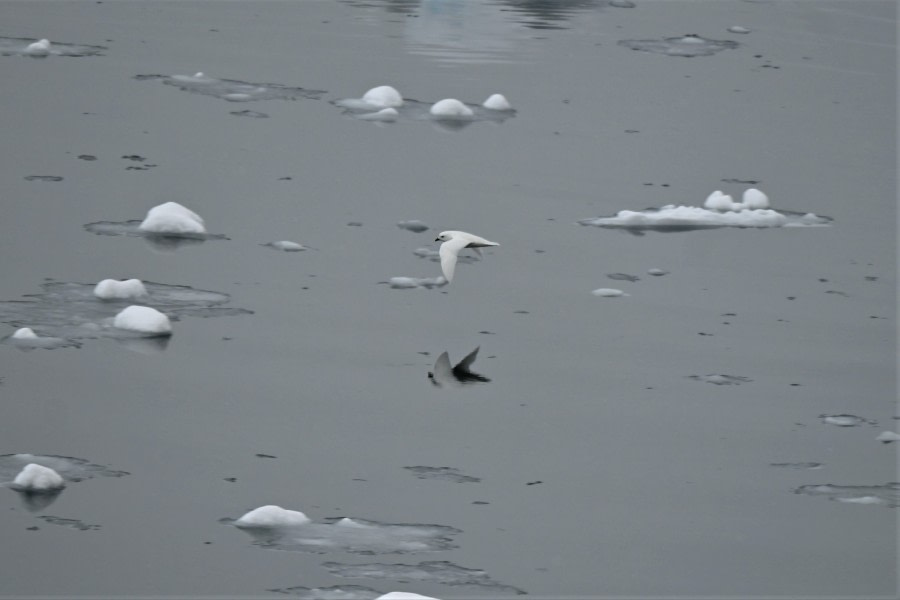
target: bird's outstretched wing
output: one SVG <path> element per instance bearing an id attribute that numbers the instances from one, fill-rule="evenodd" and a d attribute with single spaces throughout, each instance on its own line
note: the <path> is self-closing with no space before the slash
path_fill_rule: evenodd
<path id="1" fill-rule="evenodd" d="M 441 244 L 439 252 L 441 260 L 442 273 L 448 282 L 452 281 L 459 251 L 468 244 L 468 240 L 456 238 L 454 238 Z"/>
<path id="2" fill-rule="evenodd" d="M 466 356 L 454 367 L 454 371 L 458 370 L 464 372 L 469 372 L 472 364 L 475 362 L 478 353 L 481 347 L 477 347 Z"/>

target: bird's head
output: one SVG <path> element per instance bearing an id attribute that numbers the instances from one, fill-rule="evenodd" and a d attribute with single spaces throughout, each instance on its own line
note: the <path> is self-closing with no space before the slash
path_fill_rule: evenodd
<path id="1" fill-rule="evenodd" d="M 453 237 L 450 233 L 445 231 L 440 233 L 435 240 L 435 241 L 439 241 L 444 242 L 448 241 Z"/>

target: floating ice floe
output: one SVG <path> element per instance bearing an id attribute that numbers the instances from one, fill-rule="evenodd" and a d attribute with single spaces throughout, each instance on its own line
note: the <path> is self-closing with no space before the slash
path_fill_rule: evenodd
<path id="1" fill-rule="evenodd" d="M 619 297 L 630 296 L 622 290 L 613 288 L 599 288 L 592 291 L 592 295 L 600 297 Z"/>
<path id="2" fill-rule="evenodd" d="M 303 512 L 286 510 L 276 506 L 265 506 L 254 510 L 234 521 L 223 518 L 222 522 L 234 525 L 252 536 L 256 545 L 272 549 L 321 553 L 333 551 L 363 554 L 433 552 L 456 548 L 451 537 L 462 532 L 452 527 L 428 524 L 395 524 L 359 519 L 344 518 L 320 523 L 312 522 Z"/>
<path id="3" fill-rule="evenodd" d="M 748 34 L 752 31 L 745 27 L 737 25 L 731 26 L 727 29 L 730 33 L 744 34 Z"/>
<path id="4" fill-rule="evenodd" d="M 779 468 L 799 470 L 817 470 L 823 467 L 823 463 L 813 462 L 787 462 L 785 463 L 770 463 L 769 466 Z"/>
<path id="5" fill-rule="evenodd" d="M 78 343 L 61 338 L 49 336 L 40 336 L 29 327 L 21 327 L 5 339 L 5 342 L 13 345 L 19 349 L 25 351 L 41 348 L 46 349 L 53 349 L 65 347 L 79 347 Z"/>
<path id="6" fill-rule="evenodd" d="M 890 431 L 883 431 L 874 439 L 881 442 L 887 444 L 900 441 L 900 434 Z"/>
<path id="7" fill-rule="evenodd" d="M 100 525 L 86 523 L 79 519 L 66 518 L 48 515 L 42 515 L 37 517 L 38 518 L 48 523 L 82 531 L 95 531 L 101 529 Z"/>
<path id="8" fill-rule="evenodd" d="M 103 46 L 83 45 L 58 42 L 52 42 L 46 39 L 0 37 L 0 55 L 9 56 L 28 56 L 36 58 L 43 58 L 51 55 L 67 57 L 82 57 L 99 55 L 108 48 Z"/>
<path id="9" fill-rule="evenodd" d="M 428 230 L 430 228 L 425 223 L 419 220 L 403 220 L 405 221 L 400 221 L 396 224 L 399 228 L 408 230 L 416 233 L 420 233 Z"/>
<path id="10" fill-rule="evenodd" d="M 827 497 L 828 499 L 845 503 L 866 504 L 878 504 L 894 508 L 900 506 L 900 483 L 892 482 L 882 485 L 836 485 L 832 484 L 812 485 L 805 485 L 793 490 L 796 494 Z"/>
<path id="11" fill-rule="evenodd" d="M 234 522 L 237 527 L 278 527 L 302 525 L 312 522 L 303 512 L 284 509 L 275 505 L 265 505 L 248 512 Z"/>
<path id="12" fill-rule="evenodd" d="M 432 384 L 438 387 L 448 386 L 453 387 L 461 387 L 469 384 L 491 382 L 489 378 L 471 371 L 471 366 L 475 361 L 481 346 L 478 346 L 453 367 L 447 351 L 442 352 L 437 359 L 432 370 L 428 372 L 428 377 Z"/>
<path id="13" fill-rule="evenodd" d="M 488 97 L 482 105 L 483 107 L 491 110 L 504 111 L 512 110 L 512 107 L 506 97 L 499 93 L 495 93 Z"/>
<path id="14" fill-rule="evenodd" d="M 717 385 L 738 385 L 753 381 L 747 377 L 723 374 L 710 374 L 708 375 L 692 375 L 687 377 L 691 379 Z"/>
<path id="15" fill-rule="evenodd" d="M 51 468 L 35 463 L 28 463 L 14 479 L 10 486 L 17 491 L 30 492 L 41 492 L 56 491 L 65 487 L 65 481 L 56 471 Z"/>
<path id="16" fill-rule="evenodd" d="M 426 596 L 415 593 L 393 591 L 378 597 L 374 600 L 439 600 L 437 598 Z"/>
<path id="17" fill-rule="evenodd" d="M 466 119 L 474 117 L 474 111 L 457 99 L 449 98 L 438 101 L 428 110 L 433 116 L 444 119 Z"/>
<path id="18" fill-rule="evenodd" d="M 4 485 L 9 486 L 27 465 L 34 464 L 49 469 L 61 476 L 65 482 L 80 482 L 97 476 L 118 478 L 130 474 L 124 471 L 113 470 L 101 465 L 91 463 L 85 459 L 53 455 L 37 455 L 25 453 L 0 455 L 0 486 Z"/>
<path id="19" fill-rule="evenodd" d="M 333 101 L 333 104 L 343 109 L 345 113 L 361 120 L 380 122 L 390 122 L 402 119 L 418 121 L 430 121 L 445 130 L 457 130 L 477 121 L 488 121 L 500 123 L 516 113 L 502 94 L 494 94 L 481 105 L 467 104 L 455 99 L 446 99 L 433 104 L 410 99 L 404 99 L 397 90 L 389 86 L 380 86 L 370 90 L 361 98 L 352 98 Z"/>
<path id="20" fill-rule="evenodd" d="M 447 285 L 448 281 L 442 276 L 430 278 L 421 278 L 400 276 L 398 277 L 393 277 L 387 282 L 392 289 L 430 289 Z"/>
<path id="21" fill-rule="evenodd" d="M 117 280 L 111 279 L 106 279 L 99 282 L 95 287 L 93 291 L 94 296 L 101 299 L 106 300 L 135 299 L 144 297 L 148 295 L 147 290 L 142 281 L 138 279 Z"/>
<path id="22" fill-rule="evenodd" d="M 658 276 L 663 276 L 669 274 L 669 271 L 659 268 L 651 268 L 646 272 L 650 275 L 660 277 Z"/>
<path id="23" fill-rule="evenodd" d="M 147 351 L 165 348 L 165 338 L 151 339 L 141 332 L 118 329 L 114 324 L 115 317 L 132 298 L 98 298 L 95 294 L 96 285 L 92 284 L 59 282 L 42 283 L 42 293 L 28 295 L 26 300 L 12 301 L 0 301 L 0 321 L 19 327 L 31 326 L 55 336 L 16 340 L 9 336 L 6 341 L 20 348 L 37 347 L 50 348 L 66 346 L 78 346 L 81 339 L 112 338 L 136 350 Z M 245 309 L 222 306 L 231 300 L 228 294 L 182 286 L 143 282 L 146 295 L 140 297 L 140 303 L 164 312 L 172 320 L 188 317 L 208 317 L 253 314 Z"/>
<path id="24" fill-rule="evenodd" d="M 119 329 L 150 335 L 158 335 L 162 336 L 171 335 L 172 329 L 169 318 L 163 313 L 151 307 L 132 305 L 122 310 L 114 317 L 113 326 Z"/>
<path id="25" fill-rule="evenodd" d="M 361 586 L 349 585 L 339 585 L 335 586 L 310 588 L 302 586 L 266 590 L 271 592 L 287 594 L 299 600 L 374 600 L 382 594 L 379 591 Z"/>
<path id="26" fill-rule="evenodd" d="M 824 414 L 819 416 L 824 424 L 827 424 L 842 427 L 854 427 L 866 424 L 874 425 L 875 423 L 858 416 L 849 414 L 824 415 Z"/>
<path id="27" fill-rule="evenodd" d="M 298 252 L 307 250 L 308 248 L 299 243 L 286 240 L 277 241 L 261 244 L 264 246 L 287 252 Z"/>
<path id="28" fill-rule="evenodd" d="M 196 213 L 176 202 L 167 202 L 150 209 L 138 228 L 144 232 L 169 235 L 196 234 L 207 234 L 204 220 Z"/>
<path id="29" fill-rule="evenodd" d="M 29 339 L 37 339 L 38 335 L 30 328 L 24 327 L 17 330 L 13 333 L 11 337 L 18 340 Z"/>
<path id="30" fill-rule="evenodd" d="M 716 40 L 704 38 L 695 34 L 689 34 L 679 37 L 672 37 L 660 39 L 626 40 L 619 41 L 618 45 L 638 51 L 680 57 L 687 57 L 710 56 L 726 49 L 733 49 L 738 47 L 739 43 L 729 40 Z"/>
<path id="31" fill-rule="evenodd" d="M 527 593 L 518 588 L 496 582 L 484 570 L 462 567 L 448 561 L 425 561 L 417 564 L 387 564 L 383 563 L 349 564 L 334 562 L 325 562 L 322 566 L 335 576 L 346 578 L 363 578 L 368 579 L 432 583 L 450 586 L 463 586 L 475 588 L 490 595 L 505 594 L 514 594 L 519 595 Z"/>
<path id="32" fill-rule="evenodd" d="M 579 220 L 579 224 L 607 228 L 618 228 L 640 235 L 645 231 L 676 232 L 728 227 L 741 228 L 777 228 L 830 226 L 832 219 L 811 213 L 803 213 L 783 210 L 779 211 L 769 208 L 769 198 L 762 192 L 752 187 L 743 193 L 742 202 L 735 202 L 731 196 L 716 190 L 704 201 L 704 206 L 667 205 L 660 208 L 651 208 L 640 211 L 622 210 L 613 216 Z"/>
<path id="33" fill-rule="evenodd" d="M 140 81 L 155 80 L 191 93 L 211 96 L 232 102 L 242 102 L 279 99 L 283 100 L 310 99 L 317 99 L 327 92 L 320 90 L 312 90 L 299 87 L 292 87 L 270 83 L 250 83 L 237 80 L 221 79 L 210 77 L 201 72 L 194 75 L 138 75 L 134 78 Z"/>
<path id="34" fill-rule="evenodd" d="M 410 466 L 402 467 L 411 472 L 417 479 L 429 479 L 445 481 L 450 481 L 456 483 L 478 483 L 482 479 L 464 474 L 458 469 L 449 467 Z"/>
<path id="35" fill-rule="evenodd" d="M 268 114 L 262 112 L 249 110 L 242 110 L 240 111 L 231 111 L 229 114 L 236 116 L 240 116 L 261 119 L 265 118 L 269 118 Z"/>

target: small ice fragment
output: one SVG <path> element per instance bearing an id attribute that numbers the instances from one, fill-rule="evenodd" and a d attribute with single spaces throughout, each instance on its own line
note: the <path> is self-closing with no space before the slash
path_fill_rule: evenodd
<path id="1" fill-rule="evenodd" d="M 730 27 L 727 29 L 729 32 L 741 34 L 748 34 L 752 30 L 742 26 L 736 25 Z"/>
<path id="2" fill-rule="evenodd" d="M 370 105 L 386 108 L 395 107 L 400 107 L 403 103 L 403 99 L 400 93 L 394 88 L 388 85 L 384 85 L 370 89 L 363 95 L 362 100 L 366 103 Z"/>
<path id="3" fill-rule="evenodd" d="M 228 93 L 221 96 L 221 98 L 227 101 L 238 102 L 244 102 L 254 100 L 254 95 L 247 93 L 239 93 Z"/>
<path id="4" fill-rule="evenodd" d="M 441 276 L 430 278 L 421 278 L 400 276 L 402 277 L 392 277 L 388 282 L 389 286 L 394 289 L 420 289 L 418 288 L 430 289 L 434 287 L 442 287 L 448 283 L 445 277 Z"/>
<path id="5" fill-rule="evenodd" d="M 414 220 L 409 220 L 399 221 L 397 224 L 398 227 L 417 233 L 423 232 L 429 229 L 428 225 L 420 220 Z"/>
<path id="6" fill-rule="evenodd" d="M 165 234 L 201 234 L 206 233 L 204 221 L 200 216 L 177 202 L 167 202 L 150 209 L 139 227 L 142 231 Z"/>
<path id="7" fill-rule="evenodd" d="M 890 431 L 884 431 L 877 436 L 875 440 L 886 444 L 889 443 L 900 441 L 900 434 Z"/>
<path id="8" fill-rule="evenodd" d="M 149 334 L 162 335 L 171 335 L 172 328 L 169 318 L 164 314 L 153 308 L 144 306 L 131 305 L 118 313 L 115 317 L 113 323 L 114 327 L 126 330 Z"/>
<path id="9" fill-rule="evenodd" d="M 20 491 L 30 491 L 34 492 L 41 491 L 57 490 L 65 487 L 65 483 L 62 477 L 53 469 L 34 463 L 30 463 L 24 467 L 20 473 L 15 478 L 13 482 L 13 486 Z"/>
<path id="10" fill-rule="evenodd" d="M 270 527 L 303 525 L 312 522 L 303 512 L 284 509 L 275 505 L 266 505 L 248 512 L 235 521 L 235 525 L 239 527 Z"/>
<path id="11" fill-rule="evenodd" d="M 414 593 L 393 591 L 377 597 L 375 600 L 438 600 L 438 599 Z"/>
<path id="12" fill-rule="evenodd" d="M 629 296 L 621 290 L 612 288 L 599 288 L 592 291 L 591 293 L 596 296 L 601 297 L 616 297 Z"/>
<path id="13" fill-rule="evenodd" d="M 30 328 L 24 327 L 17 330 L 12 334 L 12 338 L 17 339 L 37 339 L 38 335 Z"/>
<path id="14" fill-rule="evenodd" d="M 883 504 L 884 500 L 875 496 L 863 496 L 859 497 L 835 498 L 840 502 L 844 503 L 865 504 Z"/>
<path id="15" fill-rule="evenodd" d="M 430 109 L 430 113 L 434 116 L 446 118 L 465 118 L 472 117 L 475 113 L 471 109 L 460 101 L 452 98 L 437 101 Z"/>
<path id="16" fill-rule="evenodd" d="M 297 252 L 307 250 L 307 248 L 301 244 L 291 241 L 284 240 L 278 241 L 271 242 L 267 245 L 273 248 L 284 251 L 289 252 Z"/>
<path id="17" fill-rule="evenodd" d="M 24 51 L 31 56 L 48 56 L 51 44 L 48 39 L 41 39 L 39 41 L 29 44 Z"/>
<path id="18" fill-rule="evenodd" d="M 503 94 L 495 93 L 488 98 L 483 104 L 485 108 L 493 110 L 500 110 L 507 111 L 513 109 Z"/>
<path id="19" fill-rule="evenodd" d="M 652 268 L 647 271 L 647 273 L 653 276 L 663 276 L 668 274 L 669 272 L 663 269 L 659 268 Z"/>
<path id="20" fill-rule="evenodd" d="M 396 121 L 399 115 L 398 111 L 394 108 L 388 107 L 375 112 L 358 115 L 357 118 L 362 120 L 384 122 L 391 122 Z"/>
<path id="21" fill-rule="evenodd" d="M 755 188 L 749 188 L 744 191 L 742 198 L 743 205 L 748 209 L 754 210 L 757 209 L 766 209 L 770 208 L 770 204 L 768 196 L 766 194 Z"/>
<path id="22" fill-rule="evenodd" d="M 113 299 L 118 299 L 139 298 L 147 295 L 148 293 L 142 281 L 138 279 L 130 279 L 121 281 L 112 279 L 105 279 L 98 283 L 93 290 L 93 294 L 98 298 L 106 300 Z"/>
<path id="23" fill-rule="evenodd" d="M 705 39 L 696 34 L 685 34 L 682 38 L 678 39 L 679 42 L 686 43 L 697 44 L 701 44 L 705 43 Z"/>
<path id="24" fill-rule="evenodd" d="M 821 415 L 822 423 L 843 427 L 852 427 L 860 425 L 866 421 L 862 418 L 854 415 L 842 414 L 838 415 Z"/>

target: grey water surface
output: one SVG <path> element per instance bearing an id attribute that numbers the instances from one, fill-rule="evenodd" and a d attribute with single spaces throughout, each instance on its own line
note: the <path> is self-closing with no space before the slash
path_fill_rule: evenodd
<path id="1" fill-rule="evenodd" d="M 0 339 L 43 318 L 49 335 L 67 336 L 64 324 L 115 313 L 91 300 L 89 286 L 106 278 L 137 278 L 192 295 L 185 306 L 150 294 L 147 304 L 186 318 L 174 319 L 171 339 L 152 348 L 102 336 L 66 346 L 0 344 L 0 455 L 28 454 L 129 475 L 91 477 L 42 500 L 0 486 L 0 598 L 373 597 L 395 589 L 441 598 L 608 598 L 897 597 L 897 447 L 874 438 L 899 427 L 896 399 L 897 8 L 889 0 L 739 1 L 364 0 L 123 2 L 2 0 L 0 192 Z M 827 227 L 639 231 L 580 226 L 578 221 L 673 204 L 698 206 L 716 188 L 737 198 L 751 184 L 768 194 L 774 208 L 828 216 Z M 335 540 L 315 528 L 284 546 L 222 522 L 269 503 L 304 512 L 318 525 L 346 517 L 376 524 L 434 524 L 442 541 L 398 554 Z M 496 92 L 507 96 L 516 113 L 454 126 L 412 116 L 391 123 L 360 120 L 333 105 L 380 85 L 394 85 L 407 99 L 481 101 Z M 216 240 L 135 237 L 131 222 L 170 200 L 201 214 Z M 436 232 L 464 230 L 499 242 L 480 259 L 464 250 L 452 284 L 439 283 Z M 428 375 L 446 352 L 449 373 L 478 347 L 473 385 L 435 385 Z M 21 49 L 41 37 L 86 52 L 27 57 Z M 259 246 L 269 240 L 296 240 L 316 251 L 289 253 Z M 611 300 L 589 293 L 612 282 L 628 295 Z M 823 421 L 826 416 L 858 416 L 866 422 L 852 428 Z M 15 476 L 21 457 L 3 463 L 4 482 Z M 398 276 L 418 284 L 402 289 L 386 284 Z M 699 48 L 689 33 L 716 44 Z"/>

